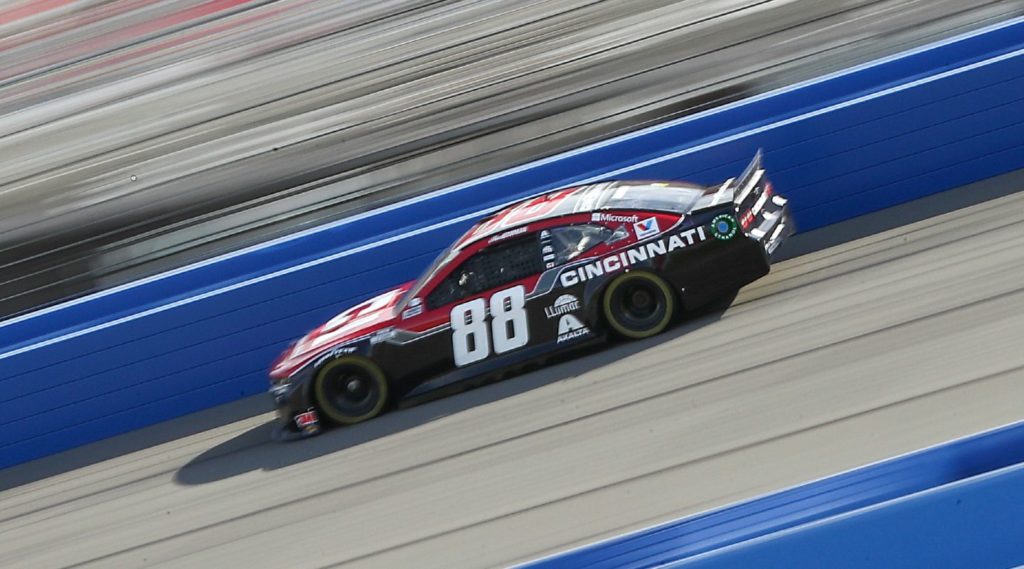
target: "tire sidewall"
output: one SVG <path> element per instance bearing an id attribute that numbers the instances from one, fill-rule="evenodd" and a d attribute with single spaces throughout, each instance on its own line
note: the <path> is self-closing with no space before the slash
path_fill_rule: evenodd
<path id="1" fill-rule="evenodd" d="M 382 371 L 373 361 L 360 356 L 348 355 L 337 358 L 326 363 L 318 370 L 314 379 L 313 390 L 317 406 L 323 415 L 332 422 L 342 425 L 355 424 L 377 416 L 385 407 L 389 398 L 388 382 Z M 324 383 L 334 370 L 346 366 L 357 367 L 363 370 L 368 380 L 372 380 L 376 386 L 380 394 L 377 401 L 371 409 L 365 413 L 357 416 L 343 415 L 331 404 Z"/>
<path id="2" fill-rule="evenodd" d="M 644 271 L 630 271 L 619 275 L 612 279 L 606 288 L 602 297 L 602 313 L 606 322 L 611 330 L 618 335 L 630 339 L 642 339 L 651 337 L 660 333 L 666 329 L 672 321 L 676 311 L 676 298 L 668 284 L 661 278 L 652 273 Z M 664 315 L 653 325 L 643 330 L 637 330 L 627 327 L 617 319 L 613 305 L 614 294 L 618 288 L 632 281 L 642 280 L 650 284 L 659 291 L 665 305 Z"/>

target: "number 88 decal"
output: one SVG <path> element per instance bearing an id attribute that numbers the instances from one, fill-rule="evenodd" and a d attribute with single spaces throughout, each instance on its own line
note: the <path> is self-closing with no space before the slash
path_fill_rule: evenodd
<path id="1" fill-rule="evenodd" d="M 487 358 L 490 354 L 490 343 L 493 343 L 494 353 L 501 354 L 525 346 L 528 342 L 528 330 L 525 306 L 525 289 L 521 285 L 494 293 L 489 300 L 491 320 L 489 328 L 486 322 L 486 304 L 484 298 L 479 298 L 456 306 L 451 310 L 450 320 L 452 331 L 454 362 L 456 366 L 461 367 Z"/>

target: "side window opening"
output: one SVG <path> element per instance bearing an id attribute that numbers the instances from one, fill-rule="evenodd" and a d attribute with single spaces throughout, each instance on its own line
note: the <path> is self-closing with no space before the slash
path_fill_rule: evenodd
<path id="1" fill-rule="evenodd" d="M 542 272 L 543 268 L 535 234 L 483 249 L 465 261 L 448 275 L 427 297 L 428 308 L 434 309 L 444 305 L 527 277 Z"/>
<path id="2" fill-rule="evenodd" d="M 557 266 L 570 262 L 599 244 L 606 242 L 611 238 L 614 232 L 610 229 L 601 225 L 582 224 L 554 228 L 549 231 L 549 235 L 544 244 L 545 260 Z"/>

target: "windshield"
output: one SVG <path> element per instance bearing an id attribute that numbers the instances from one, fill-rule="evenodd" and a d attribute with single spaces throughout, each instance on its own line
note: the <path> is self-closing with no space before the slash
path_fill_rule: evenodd
<path id="1" fill-rule="evenodd" d="M 458 253 L 454 246 L 459 242 L 457 241 L 440 253 L 403 296 L 396 306 L 396 311 L 401 312 L 405 307 L 409 300 L 419 293 L 425 283 L 428 281 Z"/>

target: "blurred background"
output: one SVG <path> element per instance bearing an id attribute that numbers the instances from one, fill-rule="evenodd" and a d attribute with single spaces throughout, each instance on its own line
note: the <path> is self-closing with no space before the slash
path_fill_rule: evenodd
<path id="1" fill-rule="evenodd" d="M 0 2 L 0 319 L 109 287 L 604 138 L 691 113 L 1024 13 L 1024 0 L 296 0 L 269 1 L 37 0 Z"/>

